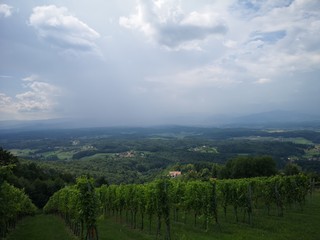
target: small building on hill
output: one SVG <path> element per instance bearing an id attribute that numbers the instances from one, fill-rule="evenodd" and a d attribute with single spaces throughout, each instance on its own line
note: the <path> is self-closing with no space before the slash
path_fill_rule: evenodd
<path id="1" fill-rule="evenodd" d="M 170 177 L 174 178 L 181 175 L 181 171 L 170 171 L 169 174 Z"/>

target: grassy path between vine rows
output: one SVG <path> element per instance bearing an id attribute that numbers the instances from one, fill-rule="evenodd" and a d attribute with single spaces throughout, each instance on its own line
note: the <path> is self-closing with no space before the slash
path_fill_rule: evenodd
<path id="1" fill-rule="evenodd" d="M 24 218 L 21 222 L 18 223 L 17 228 L 10 233 L 7 240 L 74 240 L 76 239 L 67 228 L 62 220 L 56 216 L 50 215 L 39 214 L 39 215 L 32 216 Z"/>

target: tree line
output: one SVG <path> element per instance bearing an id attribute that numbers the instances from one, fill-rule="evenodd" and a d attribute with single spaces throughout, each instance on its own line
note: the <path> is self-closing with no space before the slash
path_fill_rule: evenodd
<path id="1" fill-rule="evenodd" d="M 24 189 L 25 193 L 30 197 L 32 201 L 38 208 L 42 208 L 47 202 L 52 194 L 67 185 L 75 183 L 75 176 L 69 173 L 61 172 L 53 169 L 45 168 L 39 166 L 35 163 L 31 162 L 27 163 L 21 163 L 17 157 L 12 154 L 8 151 L 3 149 L 0 146 L 0 165 L 4 167 L 10 166 L 10 170 L 11 171 L 7 172 L 5 180 L 9 183 L 15 187 L 20 189 Z"/>

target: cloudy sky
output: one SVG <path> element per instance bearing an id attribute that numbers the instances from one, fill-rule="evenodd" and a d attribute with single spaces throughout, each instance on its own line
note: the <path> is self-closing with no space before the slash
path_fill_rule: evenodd
<path id="1" fill-rule="evenodd" d="M 0 120 L 23 120 L 61 118 L 84 119 L 100 122 L 106 125 L 141 124 L 186 123 L 222 115 L 239 115 L 276 110 L 296 111 L 308 113 L 320 113 L 320 5 L 319 0 L 237 0 L 224 1 L 202 0 L 89 0 L 32 0 L 28 1 L 14 0 L 0 0 Z"/>

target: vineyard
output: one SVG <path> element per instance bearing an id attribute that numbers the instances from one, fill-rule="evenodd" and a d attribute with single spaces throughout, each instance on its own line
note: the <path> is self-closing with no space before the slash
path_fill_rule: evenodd
<path id="1" fill-rule="evenodd" d="M 9 230 L 15 228 L 17 221 L 21 218 L 26 215 L 31 215 L 36 212 L 36 208 L 28 196 L 21 190 L 11 185 L 4 181 L 0 185 L 0 239 L 6 237 Z"/>
<path id="2" fill-rule="evenodd" d="M 266 209 L 265 214 L 275 214 L 280 217 L 284 215 L 286 208 L 295 206 L 302 210 L 307 194 L 312 192 L 312 182 L 303 174 L 292 176 L 277 176 L 271 177 L 229 180 L 191 181 L 184 182 L 179 180 L 165 178 L 159 179 L 147 184 L 113 185 L 94 188 L 93 179 L 82 177 L 78 178 L 76 185 L 64 188 L 54 194 L 50 199 L 44 209 L 48 213 L 54 213 L 60 215 L 76 236 L 82 239 L 98 239 L 97 222 L 97 217 L 101 215 L 114 217 L 117 222 L 127 224 L 133 229 L 138 229 L 165 239 L 172 239 L 171 229 L 173 225 L 182 224 L 208 231 L 210 227 L 215 226 L 218 232 L 223 227 L 220 223 L 220 219 L 228 220 L 254 226 L 255 222 L 255 211 Z M 230 208 L 233 213 L 230 219 Z"/>

